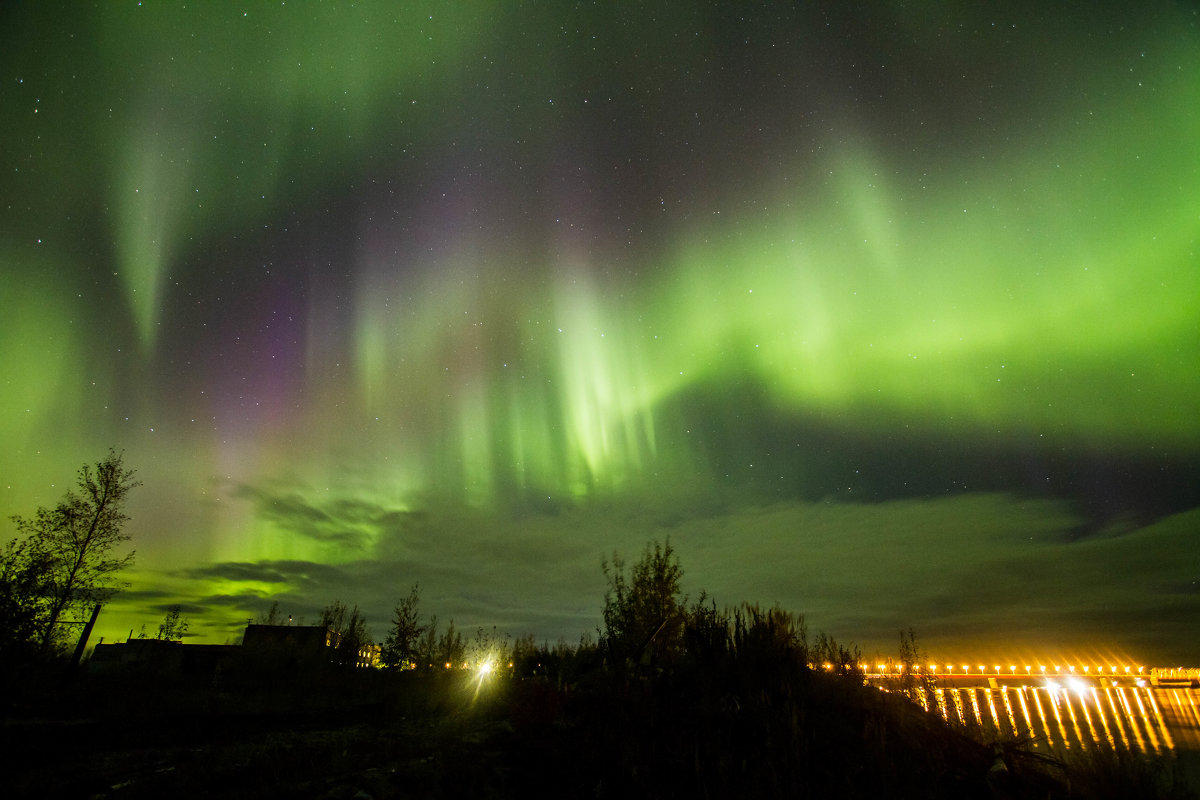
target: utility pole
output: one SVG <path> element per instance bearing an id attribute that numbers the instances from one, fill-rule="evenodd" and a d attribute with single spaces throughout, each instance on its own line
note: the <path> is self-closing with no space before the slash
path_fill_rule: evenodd
<path id="1" fill-rule="evenodd" d="M 96 604 L 87 623 L 85 625 L 79 639 L 72 658 L 69 671 L 74 672 L 78 667 L 101 608 L 101 604 Z"/>

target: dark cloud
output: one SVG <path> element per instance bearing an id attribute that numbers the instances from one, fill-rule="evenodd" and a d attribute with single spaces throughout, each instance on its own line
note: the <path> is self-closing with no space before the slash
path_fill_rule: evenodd
<path id="1" fill-rule="evenodd" d="M 982 428 L 966 436 L 951 414 L 941 419 L 935 414 L 918 422 L 898 418 L 891 410 L 862 408 L 836 418 L 782 408 L 770 399 L 768 386 L 748 375 L 735 379 L 725 374 L 720 380 L 690 387 L 665 404 L 663 415 L 696 434 L 711 472 L 732 487 L 761 499 L 874 503 L 972 493 L 1006 492 L 1067 502 L 1080 519 L 1064 535 L 1073 539 L 1130 530 L 1200 505 L 1200 463 L 1197 452 L 1184 448 L 1176 452 L 1129 452 L 1118 445 L 1108 449 L 1093 440 L 1073 443 L 1047 439 L 1035 429 L 1009 425 L 999 429 Z"/>
<path id="2" fill-rule="evenodd" d="M 121 591 L 118 596 L 123 602 L 136 601 L 151 601 L 169 598 L 173 597 L 173 594 L 163 589 L 129 588 Z"/>
<path id="3" fill-rule="evenodd" d="M 269 608 L 271 601 L 264 600 L 264 596 L 256 593 L 247 592 L 247 593 L 230 594 L 226 593 L 209 595 L 199 598 L 197 602 L 214 609 L 224 609 Z"/>
<path id="4" fill-rule="evenodd" d="M 170 603 L 157 606 L 154 609 L 164 614 L 177 609 L 182 616 L 206 614 L 211 610 L 209 606 L 193 603 Z"/>
<path id="5" fill-rule="evenodd" d="M 276 481 L 265 485 L 236 484 L 231 492 L 234 498 L 251 501 L 256 517 L 288 533 L 296 534 L 317 542 L 330 544 L 345 550 L 363 550 L 382 532 L 404 527 L 409 518 L 406 512 L 353 497 L 337 496 L 322 501 L 310 499 L 322 496 L 304 483 L 289 484 Z"/>
<path id="6" fill-rule="evenodd" d="M 254 562 L 223 562 L 181 570 L 178 574 L 184 577 L 206 579 L 220 579 L 237 582 L 298 583 L 327 582 L 334 579 L 341 574 L 341 570 L 333 565 L 307 561 L 285 560 L 265 560 Z"/>
<path id="7" fill-rule="evenodd" d="M 599 562 L 615 550 L 633 562 L 649 540 L 670 538 L 685 568 L 684 588 L 693 599 L 704 589 L 721 606 L 751 601 L 804 613 L 811 629 L 858 642 L 867 653 L 894 650 L 901 629 L 914 628 L 927 651 L 940 657 L 1012 657 L 1013 652 L 1084 651 L 1098 643 L 1146 660 L 1183 658 L 1174 642 L 1187 642 L 1189 621 L 1200 617 L 1192 539 L 1200 523 L 1199 509 L 1122 533 L 1075 540 L 1065 534 L 1077 527 L 1079 516 L 1070 503 L 1015 495 L 970 493 L 935 499 L 910 499 L 864 504 L 798 501 L 729 505 L 721 513 L 666 501 L 566 509 L 553 514 L 494 515 L 459 508 L 403 517 L 403 524 L 382 523 L 369 534 L 376 543 L 370 556 L 333 565 L 297 560 L 221 562 L 174 573 L 178 579 L 193 582 L 198 593 L 177 592 L 189 614 L 253 619 L 277 601 L 283 614 L 310 621 L 334 598 L 360 605 L 376 638 L 385 636 L 392 606 L 419 582 L 424 613 L 469 630 L 479 626 L 553 641 L 596 632 L 605 586 Z M 356 503 L 363 520 L 387 520 L 384 508 Z M 247 591 L 204 592 L 214 580 L 247 587 Z M 162 594 L 140 593 L 137 597 L 165 609 Z"/>

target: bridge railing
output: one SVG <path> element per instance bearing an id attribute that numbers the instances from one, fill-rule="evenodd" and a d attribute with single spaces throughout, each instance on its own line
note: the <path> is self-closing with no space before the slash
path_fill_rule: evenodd
<path id="1" fill-rule="evenodd" d="M 945 677 L 1010 678 L 1068 677 L 1115 678 L 1131 678 L 1146 677 L 1155 671 L 1162 673 L 1162 668 L 1148 669 L 1144 665 L 1124 664 L 1069 664 L 1058 662 L 1037 662 L 998 664 L 936 662 L 908 665 L 900 663 L 883 662 L 874 664 L 861 664 L 864 675 L 872 678 L 893 677 L 906 674 Z M 1190 671 L 1200 673 L 1200 668 Z"/>

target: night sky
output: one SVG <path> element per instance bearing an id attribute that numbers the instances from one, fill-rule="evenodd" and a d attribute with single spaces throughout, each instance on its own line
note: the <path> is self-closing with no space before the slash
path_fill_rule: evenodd
<path id="1" fill-rule="evenodd" d="M 463 627 L 574 641 L 600 624 L 603 556 L 671 537 L 693 598 L 704 588 L 721 605 L 750 600 L 806 613 L 810 629 L 890 652 L 910 625 L 930 654 L 1114 653 L 1154 664 L 1200 661 L 1200 16 L 1186 3 L 707 3 L 113 2 L 5 2 L 0 35 L 0 515 L 25 514 L 58 501 L 80 467 L 116 447 L 143 482 L 128 506 L 138 566 L 94 633 L 112 642 L 181 603 L 195 641 L 224 642 L 271 604 L 310 622 L 335 597 L 361 606 L 379 639 L 393 605 L 419 581 L 425 611 Z"/>

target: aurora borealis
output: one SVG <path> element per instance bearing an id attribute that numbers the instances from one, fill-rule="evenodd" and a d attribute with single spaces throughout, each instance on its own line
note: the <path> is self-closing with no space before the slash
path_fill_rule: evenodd
<path id="1" fill-rule="evenodd" d="M 309 618 L 335 597 L 360 604 L 380 639 L 392 604 L 420 581 L 425 609 L 459 625 L 573 640 L 599 623 L 602 555 L 669 535 L 683 562 L 688 590 L 804 611 L 812 629 L 886 649 L 911 625 L 925 646 L 1109 646 L 1161 661 L 1195 660 L 1200 577 L 1200 17 L 1181 4 L 981 8 L 829 3 L 203 3 L 8 4 L 0 16 L 0 316 L 0 510 L 5 517 L 57 502 L 77 467 L 115 445 L 143 482 L 129 508 L 139 565 L 96 631 L 112 641 L 180 602 L 199 640 L 222 642 L 271 603 Z"/>

